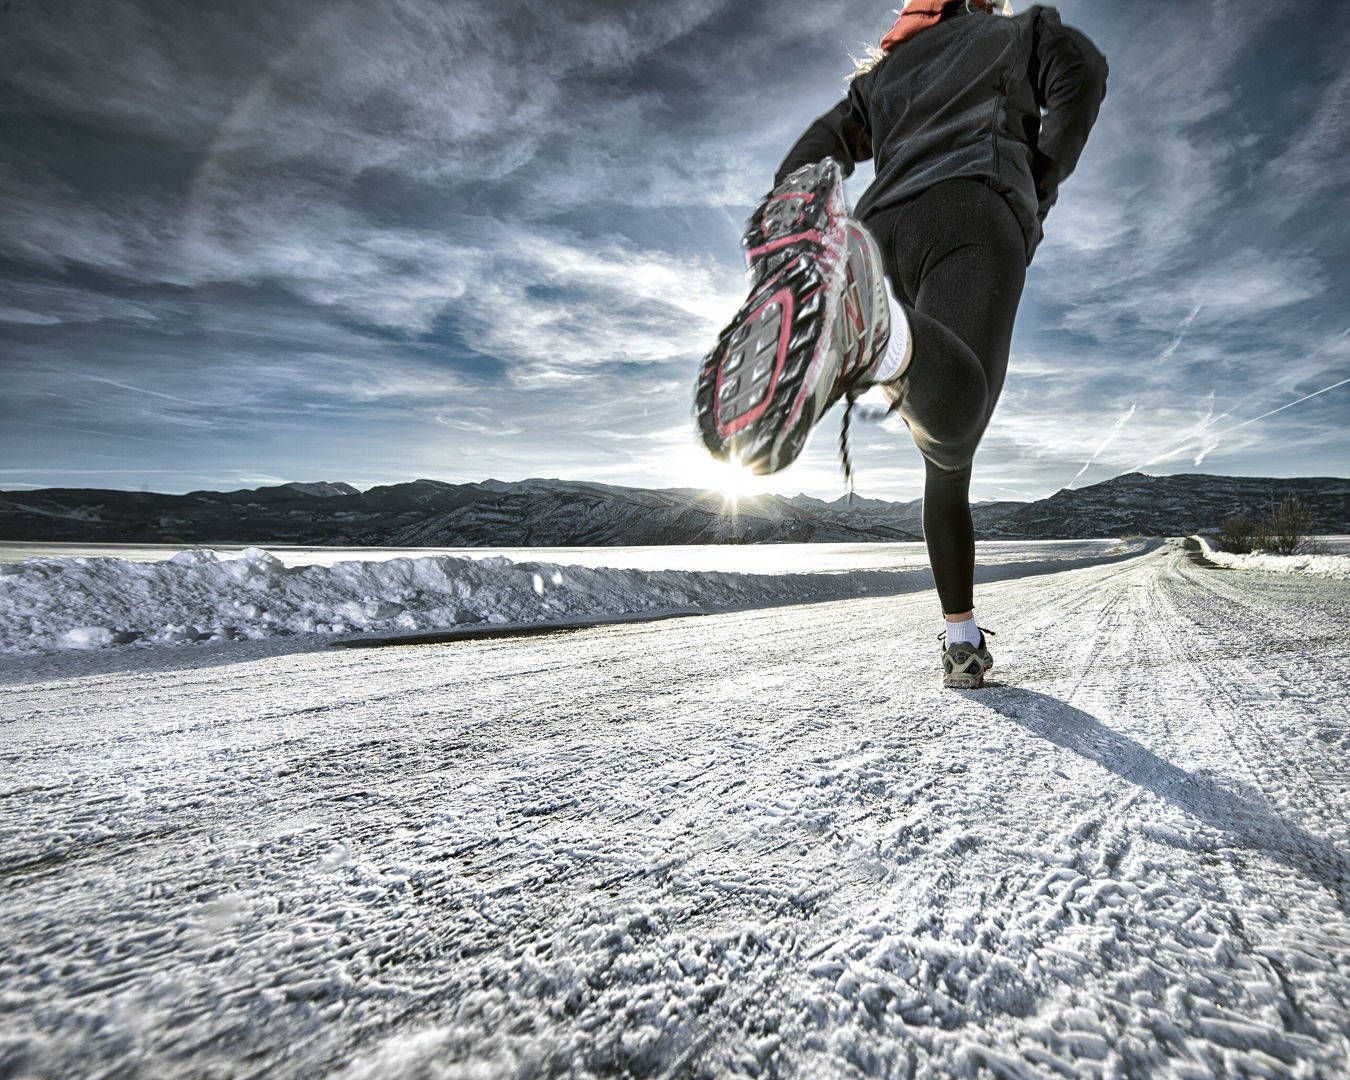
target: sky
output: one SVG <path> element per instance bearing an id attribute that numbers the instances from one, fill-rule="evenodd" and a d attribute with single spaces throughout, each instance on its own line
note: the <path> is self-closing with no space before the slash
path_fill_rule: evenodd
<path id="1" fill-rule="evenodd" d="M 723 484 L 693 435 L 691 395 L 698 362 L 745 296 L 738 234 L 796 135 L 841 96 L 851 59 L 890 25 L 892 4 L 845 0 L 392 0 L 4 1 L 0 8 L 0 488 L 75 486 L 181 491 L 327 479 L 367 486 L 424 477 L 453 481 L 555 477 L 651 487 Z M 975 497 L 1032 499 L 1132 470 L 1269 476 L 1350 475 L 1350 3 L 1307 0 L 1064 0 L 1061 17 L 1089 34 L 1111 62 L 1107 97 L 1077 172 L 1065 184 L 1028 277 L 1003 395 L 975 462 Z M 858 493 L 904 500 L 921 494 L 921 461 L 903 426 L 894 420 L 854 426 Z M 832 414 L 795 466 L 760 483 L 767 490 L 835 498 L 843 491 Z M 848 183 L 855 201 L 873 175 L 863 163 Z"/>

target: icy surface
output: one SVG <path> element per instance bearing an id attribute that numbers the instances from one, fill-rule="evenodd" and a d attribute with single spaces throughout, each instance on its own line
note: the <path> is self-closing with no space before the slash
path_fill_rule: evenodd
<path id="1" fill-rule="evenodd" d="M 752 605 L 811 601 L 930 588 L 932 574 L 925 568 L 830 573 L 761 574 L 574 566 L 491 557 L 473 559 L 447 556 L 338 561 L 327 565 L 288 566 L 265 550 L 251 548 L 224 560 L 208 549 L 188 549 L 158 563 L 105 557 L 34 558 L 20 563 L 0 563 L 0 651 L 17 652 L 45 649 L 90 649 L 125 644 L 158 645 L 261 638 L 299 634 L 400 633 L 669 611 L 712 611 Z M 1119 559 L 1143 549 L 1144 542 L 1019 545 L 1003 561 L 985 560 L 978 579 L 988 581 Z"/>
<path id="2" fill-rule="evenodd" d="M 347 561 L 379 561 L 435 555 L 482 560 L 501 556 L 516 562 L 543 561 L 565 565 L 652 570 L 693 570 L 757 574 L 841 572 L 868 569 L 912 569 L 927 565 L 926 547 L 922 542 L 864 543 L 697 544 L 624 546 L 429 548 L 266 545 L 266 550 L 288 567 L 331 564 Z M 71 557 L 106 557 L 155 562 L 168 560 L 193 545 L 138 544 L 21 543 L 0 541 L 0 563 Z M 1069 560 L 1119 553 L 1123 541 L 1106 537 L 1087 540 L 977 540 L 978 560 L 985 565 L 1033 559 Z M 238 557 L 248 550 L 248 545 L 206 545 L 223 560 Z M 1350 536 L 1323 539 L 1323 543 L 1341 543 L 1350 554 Z"/>
<path id="3" fill-rule="evenodd" d="M 1240 555 L 1217 550 L 1204 537 L 1197 537 L 1206 558 L 1218 565 L 1234 569 L 1267 571 L 1272 573 L 1303 574 L 1341 580 L 1350 580 L 1350 554 L 1326 554 L 1285 556 L 1263 553 L 1256 553 Z"/>
<path id="4" fill-rule="evenodd" d="M 937 685 L 930 592 L 599 628 L 559 636 L 363 651 L 304 648 L 300 638 L 148 650 L 108 648 L 0 658 L 0 877 L 5 913 L 0 965 L 0 1076 L 534 1077 L 1341 1077 L 1350 1073 L 1350 921 L 1347 917 L 1350 582 L 1214 570 L 1173 545 L 1122 562 L 1002 581 L 979 590 L 980 622 L 995 629 L 997 688 L 945 693 Z"/>

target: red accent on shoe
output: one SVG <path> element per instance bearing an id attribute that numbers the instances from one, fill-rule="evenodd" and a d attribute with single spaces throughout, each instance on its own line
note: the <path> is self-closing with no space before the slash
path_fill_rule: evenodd
<path id="1" fill-rule="evenodd" d="M 807 241 L 817 244 L 822 243 L 822 235 L 817 229 L 808 232 L 787 236 L 750 250 L 745 253 L 747 261 L 797 242 Z"/>

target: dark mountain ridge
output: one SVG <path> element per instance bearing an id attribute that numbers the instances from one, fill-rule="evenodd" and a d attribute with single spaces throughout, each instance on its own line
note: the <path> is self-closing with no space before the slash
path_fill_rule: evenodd
<path id="1" fill-rule="evenodd" d="M 426 479 L 362 490 L 343 483 L 296 483 L 224 492 L 196 491 L 181 495 L 94 489 L 48 489 L 20 492 L 0 491 L 0 540 L 50 542 L 243 543 L 351 546 L 550 546 L 794 542 L 873 542 L 921 539 L 921 500 L 897 502 L 863 498 L 826 501 L 806 496 L 764 495 L 740 500 L 733 513 L 720 494 L 690 489 L 649 490 L 586 482 L 539 479 L 456 484 Z M 1275 497 L 1297 494 L 1312 513 L 1314 533 L 1350 533 L 1350 479 L 1329 477 L 1262 478 L 1183 474 L 1161 476 L 1131 473 L 1076 490 L 1064 489 L 1035 502 L 978 503 L 973 509 L 977 536 L 983 539 L 1066 539 L 1121 535 L 1176 535 L 1213 530 L 1227 513 L 1261 514 Z"/>

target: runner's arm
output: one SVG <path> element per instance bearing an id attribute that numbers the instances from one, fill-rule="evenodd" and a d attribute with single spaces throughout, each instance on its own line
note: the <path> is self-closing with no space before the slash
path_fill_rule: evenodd
<path id="1" fill-rule="evenodd" d="M 797 168 L 831 157 L 840 163 L 844 176 L 851 175 L 857 162 L 869 160 L 873 153 L 871 135 L 866 108 L 866 85 L 870 80 L 870 73 L 853 79 L 847 97 L 812 122 L 794 145 L 778 169 L 774 181 L 775 187 Z"/>
<path id="2" fill-rule="evenodd" d="M 1105 58 L 1084 33 L 1062 24 L 1055 8 L 1039 8 L 1033 22 L 1032 81 L 1038 106 L 1044 111 L 1033 166 L 1042 222 L 1057 198 L 1058 186 L 1073 172 L 1106 93 L 1108 66 Z"/>

